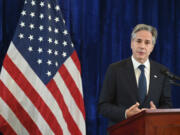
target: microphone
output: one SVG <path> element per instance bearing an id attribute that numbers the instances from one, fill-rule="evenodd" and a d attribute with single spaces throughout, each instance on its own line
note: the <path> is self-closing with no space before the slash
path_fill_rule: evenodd
<path id="1" fill-rule="evenodd" d="M 162 73 L 168 77 L 169 78 L 173 80 L 180 80 L 180 77 L 175 75 L 171 73 L 167 70 L 162 70 L 161 73 Z"/>

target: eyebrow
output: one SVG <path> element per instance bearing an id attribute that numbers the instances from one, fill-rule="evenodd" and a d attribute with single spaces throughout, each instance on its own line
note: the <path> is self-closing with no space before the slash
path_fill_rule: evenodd
<path id="1" fill-rule="evenodd" d="M 141 38 L 137 38 L 136 40 L 143 40 Z M 150 41 L 152 40 L 146 39 L 144 40 L 146 41 Z"/>

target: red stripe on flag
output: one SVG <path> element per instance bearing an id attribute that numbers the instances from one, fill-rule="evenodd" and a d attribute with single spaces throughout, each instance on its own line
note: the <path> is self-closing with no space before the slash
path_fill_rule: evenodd
<path id="1" fill-rule="evenodd" d="M 32 86 L 19 70 L 14 64 L 8 56 L 9 55 L 7 55 L 4 61 L 4 66 L 8 72 L 19 86 L 24 92 L 26 95 L 36 107 L 48 124 L 54 132 L 54 133 L 58 134 L 62 134 L 63 133 L 61 128 L 53 114 L 41 97 Z"/>
<path id="2" fill-rule="evenodd" d="M 83 115 L 83 116 L 85 120 L 85 116 L 84 103 L 83 98 L 80 92 L 73 79 L 64 65 L 61 65 L 60 70 L 59 68 L 59 73 L 60 73 L 63 79 L 71 94 L 76 103 Z"/>
<path id="3" fill-rule="evenodd" d="M 18 102 L 16 99 L 11 93 L 8 88 L 4 85 L 2 81 L 0 79 L 0 86 L 1 88 L 0 93 L 1 97 L 11 109 L 15 114 L 22 124 L 28 131 L 29 132 L 33 134 L 41 134 L 40 130 L 39 129 L 34 122 L 30 117 L 26 111 L 24 109 Z"/>
<path id="4" fill-rule="evenodd" d="M 78 127 L 74 121 L 69 111 L 67 106 L 64 101 L 63 97 L 55 82 L 53 81 L 55 80 L 51 80 L 47 85 L 48 89 L 50 90 L 52 94 L 55 98 L 58 103 L 58 104 L 62 111 L 63 115 L 64 118 L 67 123 L 68 128 L 71 133 L 72 134 L 77 135 L 81 135 L 81 133 Z"/>
<path id="5" fill-rule="evenodd" d="M 71 56 L 72 59 L 80 73 L 81 75 L 81 67 L 79 59 L 77 54 L 76 51 L 74 51 Z"/>
<path id="6" fill-rule="evenodd" d="M 3 133 L 3 135 L 16 135 L 15 131 L 14 131 L 5 119 L 1 116 L 0 117 L 0 133 Z"/>

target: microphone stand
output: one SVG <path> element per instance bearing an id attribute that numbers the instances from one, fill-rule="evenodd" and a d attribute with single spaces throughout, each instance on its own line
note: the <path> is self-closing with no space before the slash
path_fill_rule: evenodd
<path id="1" fill-rule="evenodd" d="M 180 83 L 178 83 L 174 81 L 171 79 L 170 80 L 170 84 L 172 84 L 176 86 L 179 86 L 180 88 Z"/>
<path id="2" fill-rule="evenodd" d="M 170 82 L 170 84 L 172 84 L 176 86 L 179 86 L 180 88 L 180 83 L 179 83 L 175 81 L 180 81 L 180 77 L 173 74 L 167 70 L 162 70 L 161 73 L 162 73 L 168 77 Z"/>

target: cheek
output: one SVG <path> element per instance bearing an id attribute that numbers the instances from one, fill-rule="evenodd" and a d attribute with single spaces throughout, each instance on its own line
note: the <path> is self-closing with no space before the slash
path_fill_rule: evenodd
<path id="1" fill-rule="evenodd" d="M 149 55 L 153 50 L 153 48 L 149 48 Z"/>

